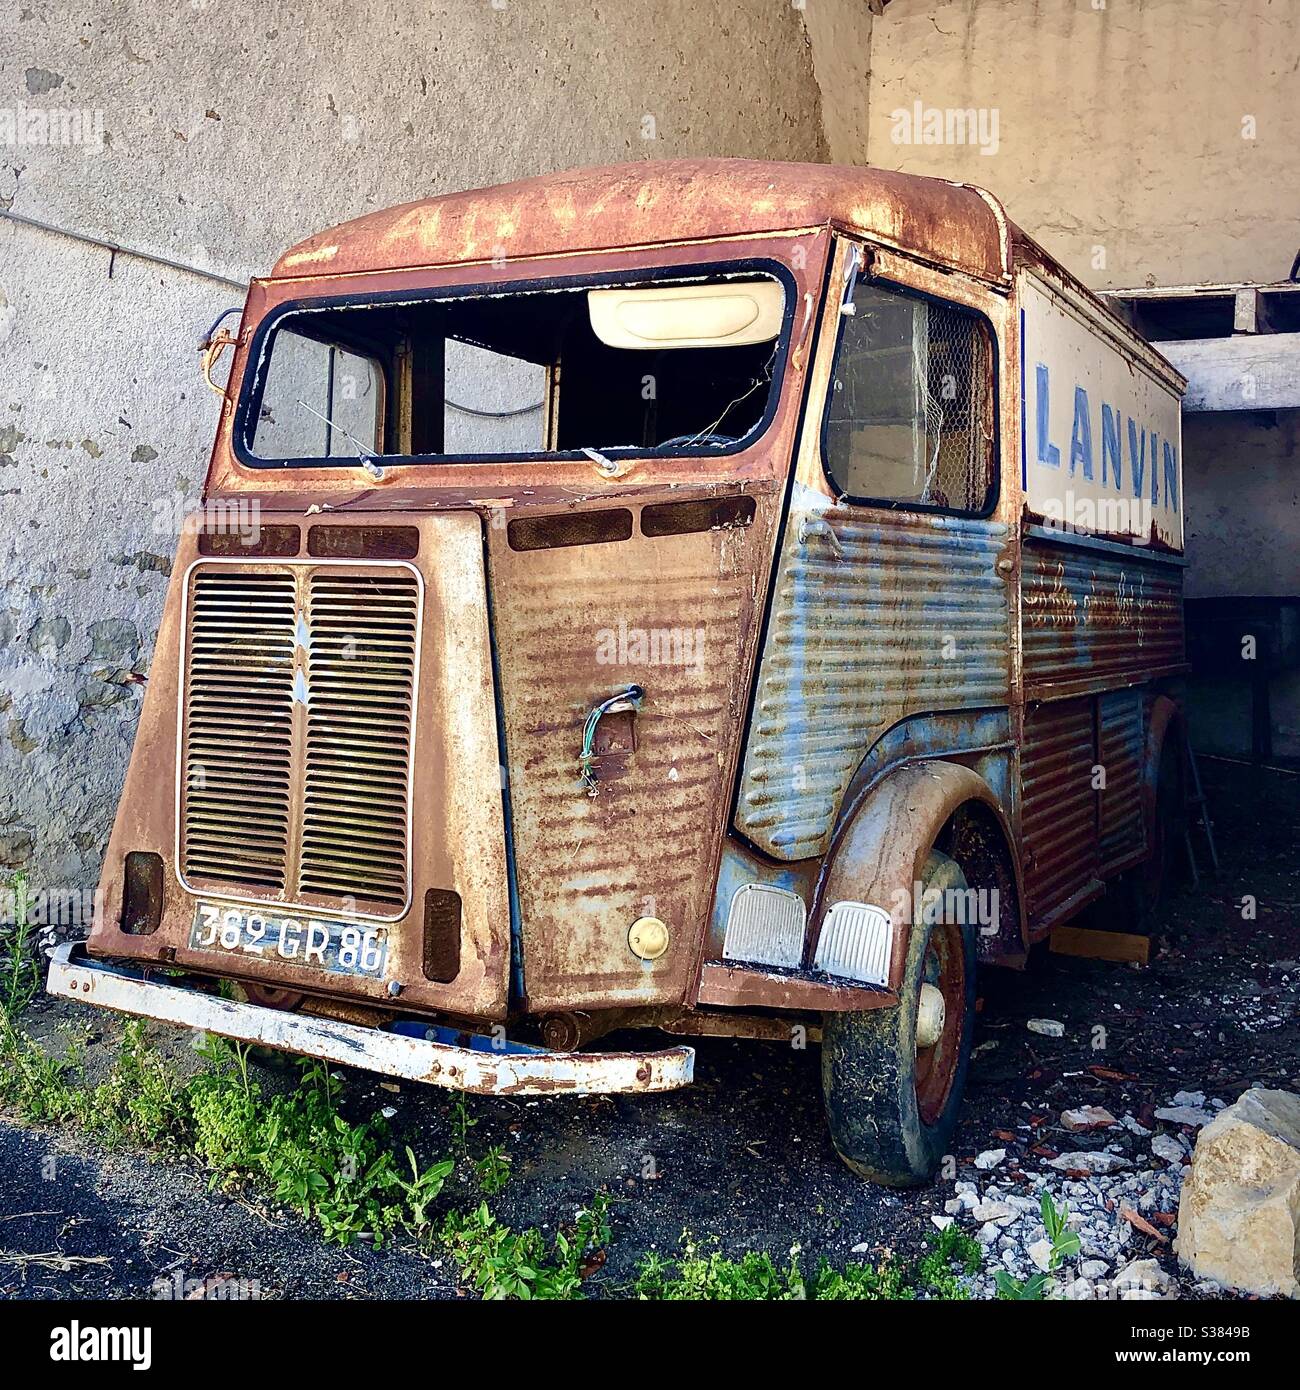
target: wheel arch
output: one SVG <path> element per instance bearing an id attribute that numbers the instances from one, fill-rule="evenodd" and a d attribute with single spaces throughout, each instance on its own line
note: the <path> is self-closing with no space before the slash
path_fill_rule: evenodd
<path id="1" fill-rule="evenodd" d="M 1017 963 L 1026 949 L 1023 885 L 1010 826 L 998 797 L 983 777 L 965 764 L 938 759 L 909 762 L 888 772 L 836 830 L 820 874 L 810 916 L 810 940 L 815 943 L 827 909 L 838 901 L 870 902 L 888 913 L 893 931 L 889 987 L 899 989 L 913 920 L 914 885 L 921 881 L 927 855 L 933 846 L 952 856 L 967 873 L 960 856 L 965 849 L 973 871 L 972 889 L 1011 889 L 1014 900 L 1001 915 L 996 936 L 979 938 L 981 959 Z"/>

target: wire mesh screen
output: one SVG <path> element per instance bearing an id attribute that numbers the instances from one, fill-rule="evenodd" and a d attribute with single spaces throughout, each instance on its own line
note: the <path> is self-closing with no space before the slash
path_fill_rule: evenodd
<path id="1" fill-rule="evenodd" d="M 986 328 L 978 317 L 957 307 L 916 298 L 860 283 L 854 292 L 852 316 L 846 315 L 832 378 L 825 442 L 827 467 L 837 485 L 848 497 L 925 505 L 966 512 L 982 512 L 988 503 L 993 483 L 991 355 Z"/>

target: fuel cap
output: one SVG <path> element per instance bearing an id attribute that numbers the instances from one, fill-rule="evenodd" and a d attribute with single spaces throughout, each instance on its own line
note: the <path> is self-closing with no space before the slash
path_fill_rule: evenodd
<path id="1" fill-rule="evenodd" d="M 642 917 L 634 922 L 629 930 L 628 939 L 630 948 L 635 955 L 644 960 L 656 960 L 666 952 L 669 942 L 669 932 L 665 922 L 655 917 Z"/>

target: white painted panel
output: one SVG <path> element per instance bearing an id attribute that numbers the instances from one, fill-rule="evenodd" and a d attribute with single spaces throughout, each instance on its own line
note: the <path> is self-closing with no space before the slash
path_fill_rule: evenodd
<path id="1" fill-rule="evenodd" d="M 1082 314 L 1034 278 L 1023 275 L 1019 283 L 1022 336 L 1021 378 L 1023 389 L 1022 476 L 1030 511 L 1044 522 L 1070 530 L 1151 542 L 1152 538 L 1181 550 L 1183 537 L 1180 402 L 1175 391 L 1122 351 Z"/>

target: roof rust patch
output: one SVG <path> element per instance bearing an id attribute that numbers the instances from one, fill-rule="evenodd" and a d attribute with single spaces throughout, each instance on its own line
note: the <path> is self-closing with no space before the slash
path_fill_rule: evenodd
<path id="1" fill-rule="evenodd" d="M 1009 226 L 995 201 L 969 185 L 872 168 L 724 159 L 643 162 L 549 174 L 484 189 L 453 193 L 371 213 L 314 235 L 287 251 L 274 267 L 272 278 L 343 274 L 539 256 L 778 231 L 831 224 L 857 230 L 874 239 L 990 281 L 1005 281 L 1009 263 Z"/>

